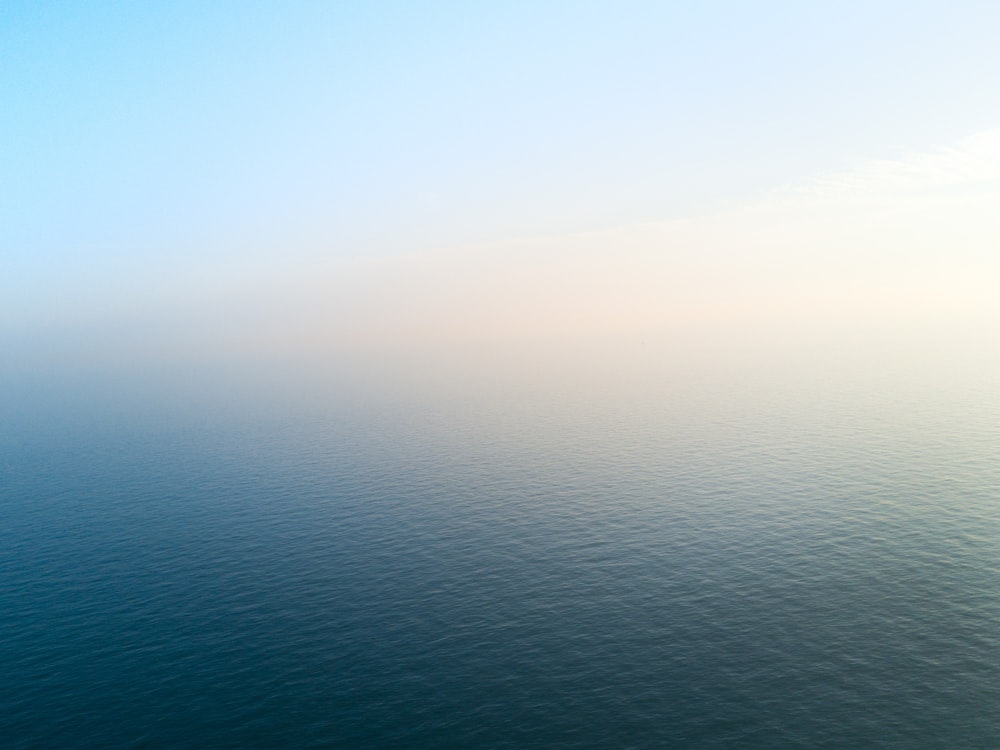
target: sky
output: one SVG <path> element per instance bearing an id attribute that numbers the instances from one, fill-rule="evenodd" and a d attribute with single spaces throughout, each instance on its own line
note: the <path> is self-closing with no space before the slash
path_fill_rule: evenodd
<path id="1" fill-rule="evenodd" d="M 0 332 L 8 352 L 84 357 L 114 351 L 119 359 L 193 357 L 244 350 L 266 356 L 365 349 L 448 348 L 509 342 L 674 337 L 735 339 L 788 326 L 994 330 L 1000 186 L 999 6 L 989 2 L 461 2 L 38 2 L 0 6 Z"/>

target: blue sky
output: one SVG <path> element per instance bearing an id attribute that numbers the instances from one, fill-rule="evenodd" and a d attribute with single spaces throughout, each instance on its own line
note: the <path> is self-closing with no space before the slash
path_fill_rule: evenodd
<path id="1" fill-rule="evenodd" d="M 0 8 L 0 251 L 4 316 L 27 329 L 59 308 L 68 317 L 119 299 L 140 299 L 167 277 L 180 279 L 232 274 L 254 265 L 280 269 L 332 259 L 384 257 L 673 220 L 739 207 L 771 192 L 880 160 L 945 146 L 1000 124 L 1000 47 L 996 43 L 1000 6 L 986 2 L 580 2 L 505 3 L 12 2 Z"/>

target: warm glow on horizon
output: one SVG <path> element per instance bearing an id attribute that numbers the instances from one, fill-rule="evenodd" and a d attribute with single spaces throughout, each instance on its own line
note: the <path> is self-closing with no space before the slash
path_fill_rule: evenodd
<path id="1" fill-rule="evenodd" d="M 69 37 L 53 16 L 25 9 L 12 15 L 10 74 L 36 83 L 12 90 L 7 142 L 23 144 L 5 156 L 13 193 L 0 223 L 0 243 L 13 252 L 0 283 L 0 331 L 13 364 L 243 360 L 280 365 L 284 357 L 339 361 L 372 356 L 462 359 L 584 347 L 599 355 L 620 345 L 733 348 L 843 336 L 888 342 L 898 337 L 988 337 L 1000 321 L 994 288 L 1000 276 L 1000 132 L 972 73 L 988 70 L 997 48 L 974 13 L 951 18 L 968 36 L 950 85 L 913 29 L 942 22 L 906 5 L 906 29 L 890 13 L 860 29 L 850 16 L 787 8 L 757 38 L 704 12 L 649 6 L 633 16 L 590 5 L 569 17 L 553 6 L 528 18 L 515 8 L 459 18 L 444 6 L 427 8 L 397 28 L 379 13 L 307 5 L 284 14 L 262 6 L 235 25 L 222 10 L 190 11 L 220 35 L 202 38 L 191 18 L 159 7 L 113 17 L 77 9 L 78 21 L 95 34 Z M 878 30 L 880 46 L 860 45 L 856 66 L 829 67 L 831 49 Z M 270 38 L 272 68 L 256 64 L 255 43 Z M 169 56 L 151 56 L 131 41 L 133 33 Z M 733 6 L 727 18 L 753 22 L 755 13 Z M 517 65 L 509 62 L 507 37 L 520 40 Z M 811 37 L 819 19 L 831 38 Z"/>
<path id="2" fill-rule="evenodd" d="M 151 322 L 160 335 L 151 341 L 126 343 L 148 356 L 160 346 L 215 353 L 331 357 L 368 352 L 464 350 L 474 354 L 561 342 L 602 346 L 616 341 L 646 339 L 676 344 L 714 337 L 721 341 L 861 333 L 876 339 L 953 328 L 982 335 L 1000 323 L 994 285 L 1000 266 L 993 252 L 1000 242 L 1000 214 L 991 210 L 1000 195 L 999 131 L 968 139 L 948 150 L 860 167 L 853 172 L 775 193 L 731 210 L 674 221 L 365 260 L 337 261 L 283 269 L 277 273 L 246 273 L 242 280 L 208 275 L 180 307 L 175 302 L 192 287 L 188 280 L 174 280 L 132 313 Z"/>

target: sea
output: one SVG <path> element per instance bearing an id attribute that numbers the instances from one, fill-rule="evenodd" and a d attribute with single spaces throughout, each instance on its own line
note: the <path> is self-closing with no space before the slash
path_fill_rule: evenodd
<path id="1" fill-rule="evenodd" d="M 226 373 L 193 387 L 194 374 L 54 370 L 8 377 L 0 396 L 0 748 L 40 748 L 1000 748 L 1000 370 L 935 356 L 890 365 L 871 352 L 848 368 L 830 357 L 779 365 L 717 362 L 637 368 L 521 368 L 519 376 L 482 370 L 418 375 L 403 368 L 387 377 L 236 380 Z"/>

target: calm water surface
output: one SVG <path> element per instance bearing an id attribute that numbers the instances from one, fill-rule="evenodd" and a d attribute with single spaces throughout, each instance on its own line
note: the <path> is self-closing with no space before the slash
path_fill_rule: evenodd
<path id="1" fill-rule="evenodd" d="M 984 379 L 951 386 L 927 377 L 922 386 L 875 378 L 745 382 L 729 376 L 710 383 L 651 379 L 596 388 L 577 386 L 474 390 L 421 398 L 332 395 L 308 405 L 199 410 L 166 403 L 127 406 L 110 386 L 96 392 L 22 387 L 7 389 L 0 449 L 0 742 L 4 748 L 217 747 L 609 748 L 686 747 L 1000 748 L 1000 389 Z"/>

